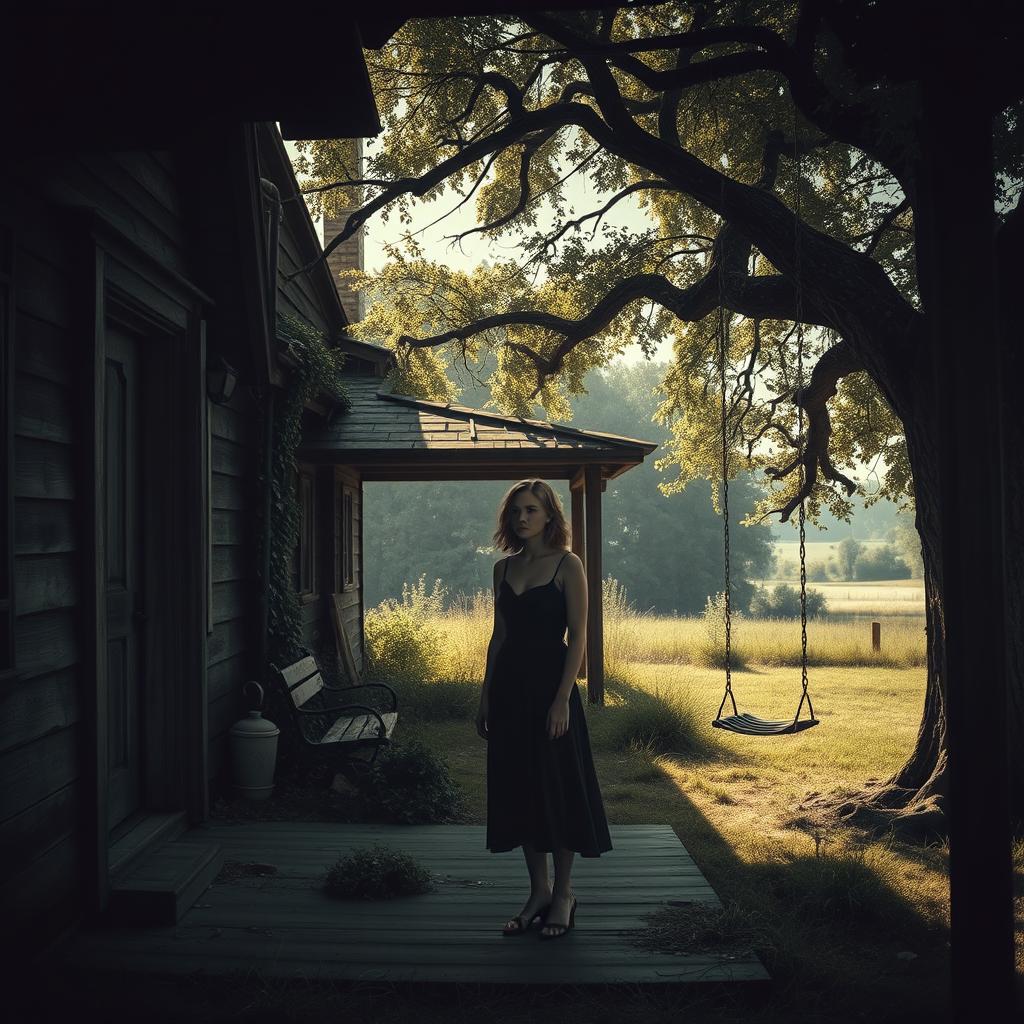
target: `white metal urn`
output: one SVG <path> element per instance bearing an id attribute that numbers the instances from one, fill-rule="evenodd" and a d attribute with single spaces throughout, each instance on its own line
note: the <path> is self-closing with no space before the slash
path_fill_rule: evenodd
<path id="1" fill-rule="evenodd" d="M 236 793 L 247 800 L 264 800 L 269 798 L 273 792 L 278 740 L 280 729 L 272 722 L 263 718 L 260 710 L 250 710 L 247 716 L 237 721 L 229 731 L 229 743 L 233 782 Z M 256 681 L 248 681 L 242 691 L 255 690 L 258 694 L 258 707 L 263 706 L 263 688 Z"/>

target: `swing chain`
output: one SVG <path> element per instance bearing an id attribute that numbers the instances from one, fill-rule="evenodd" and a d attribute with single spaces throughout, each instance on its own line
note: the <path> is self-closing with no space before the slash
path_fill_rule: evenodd
<path id="1" fill-rule="evenodd" d="M 739 713 L 732 690 L 731 671 L 731 559 L 729 523 L 727 407 L 726 386 L 726 364 L 728 344 L 728 325 L 724 305 L 724 255 L 721 248 L 722 231 L 724 227 L 724 218 L 717 242 L 719 316 L 718 333 L 718 347 L 720 379 L 722 464 L 722 503 L 724 543 L 724 655 L 726 680 L 723 698 L 716 718 L 720 719 L 727 699 L 731 699 L 734 715 Z M 722 187 L 724 199 L 724 181 Z"/>
<path id="2" fill-rule="evenodd" d="M 797 388 L 794 394 L 797 400 L 800 479 L 800 493 L 802 494 L 807 480 L 806 451 L 804 434 L 803 395 L 803 360 L 804 340 L 803 333 L 801 204 L 802 160 L 796 112 L 794 108 L 793 112 L 795 179 L 794 225 L 795 237 L 794 242 L 795 306 L 797 345 Z M 805 538 L 805 499 L 801 497 L 798 516 L 799 530 L 800 598 L 801 622 L 801 671 L 802 693 L 794 721 L 798 720 L 805 700 L 813 721 L 814 715 L 808 688 L 807 621 L 807 584 Z"/>

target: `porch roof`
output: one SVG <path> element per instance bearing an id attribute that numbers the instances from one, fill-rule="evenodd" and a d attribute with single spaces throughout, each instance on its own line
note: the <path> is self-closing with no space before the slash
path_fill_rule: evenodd
<path id="1" fill-rule="evenodd" d="M 499 414 L 451 403 L 439 403 L 390 392 L 381 377 L 352 375 L 343 377 L 353 408 L 326 424 L 306 425 L 297 457 L 304 462 L 358 465 L 364 480 L 506 478 L 536 474 L 555 479 L 572 479 L 585 464 L 600 464 L 605 481 L 640 463 L 657 448 L 657 443 L 598 431 L 584 430 L 560 424 Z"/>

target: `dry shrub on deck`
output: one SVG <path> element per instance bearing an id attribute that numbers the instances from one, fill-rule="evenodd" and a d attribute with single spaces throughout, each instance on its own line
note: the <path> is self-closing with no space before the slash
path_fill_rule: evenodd
<path id="1" fill-rule="evenodd" d="M 429 872 L 408 855 L 377 844 L 371 849 L 356 849 L 329 868 L 324 887 L 329 895 L 342 899 L 371 900 L 388 899 L 427 892 L 432 888 Z"/>

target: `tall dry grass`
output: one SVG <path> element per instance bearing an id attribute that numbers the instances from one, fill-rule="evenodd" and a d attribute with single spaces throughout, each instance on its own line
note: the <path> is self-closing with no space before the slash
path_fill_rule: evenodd
<path id="1" fill-rule="evenodd" d="M 629 601 L 625 589 L 614 579 L 605 579 L 603 591 L 605 673 L 610 678 L 620 677 L 632 663 L 667 663 L 708 667 L 722 664 L 723 632 L 710 617 L 670 617 L 638 611 Z M 881 615 L 881 650 L 872 650 L 870 622 L 817 619 L 808 623 L 808 661 L 811 666 L 828 666 L 913 668 L 926 665 L 926 639 L 923 616 Z M 445 638 L 434 675 L 452 682 L 482 680 L 493 620 L 493 606 L 491 592 L 479 591 L 472 595 L 459 595 L 446 612 L 429 617 L 432 624 Z M 801 646 L 799 619 L 754 619 L 734 615 L 731 638 L 734 665 L 793 666 L 800 664 Z"/>

